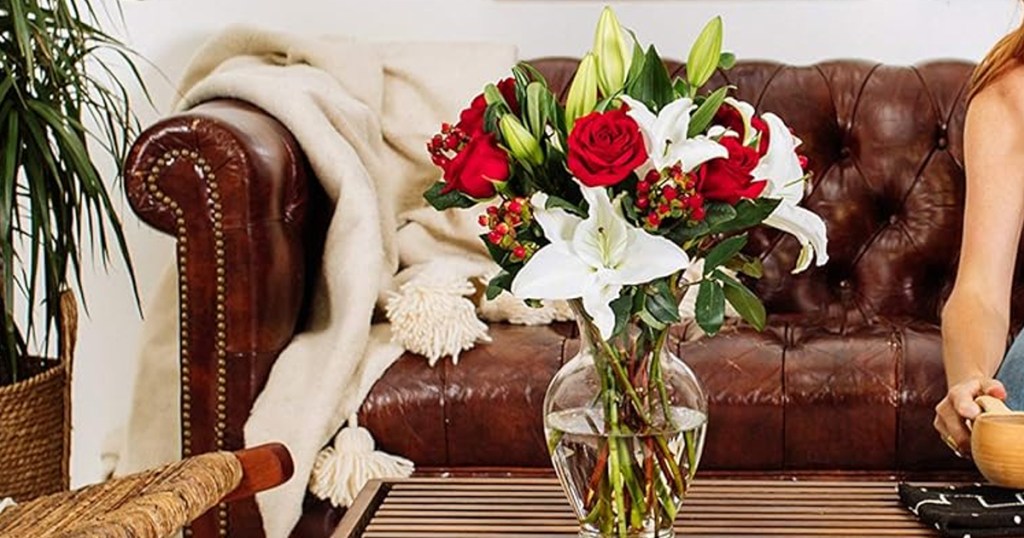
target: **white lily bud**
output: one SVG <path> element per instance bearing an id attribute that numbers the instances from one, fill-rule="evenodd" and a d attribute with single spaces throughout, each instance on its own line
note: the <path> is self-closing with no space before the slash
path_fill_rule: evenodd
<path id="1" fill-rule="evenodd" d="M 544 160 L 544 155 L 537 140 L 513 114 L 504 114 L 499 121 L 499 124 L 503 138 L 513 156 L 520 160 L 536 165 L 542 164 Z"/>
<path id="2" fill-rule="evenodd" d="M 613 10 L 609 7 L 605 7 L 601 15 L 596 29 L 592 51 L 597 61 L 599 86 L 604 96 L 611 96 L 623 88 L 632 62 L 632 52 L 624 36 L 623 30 Z"/>
<path id="3" fill-rule="evenodd" d="M 570 132 L 576 120 L 591 113 L 596 108 L 598 101 L 598 80 L 595 57 L 592 53 L 588 53 L 581 62 L 568 93 L 566 104 L 566 118 L 567 126 Z"/>

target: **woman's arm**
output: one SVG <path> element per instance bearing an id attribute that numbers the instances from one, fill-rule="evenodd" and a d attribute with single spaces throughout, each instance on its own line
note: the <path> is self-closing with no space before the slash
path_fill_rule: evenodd
<path id="1" fill-rule="evenodd" d="M 1006 394 L 1001 384 L 993 379 L 1005 352 L 1009 323 L 1010 298 L 1014 266 L 1024 218 L 1024 70 L 1017 69 L 978 95 L 973 101 L 968 112 L 965 136 L 967 187 L 963 241 L 959 268 L 954 289 L 943 311 L 942 327 L 944 360 L 949 390 L 946 397 L 937 407 L 935 425 L 944 438 L 951 438 L 962 454 L 968 454 L 970 435 L 963 420 L 975 418 L 981 410 L 974 402 L 974 397 L 985 393 L 1004 398 Z"/>

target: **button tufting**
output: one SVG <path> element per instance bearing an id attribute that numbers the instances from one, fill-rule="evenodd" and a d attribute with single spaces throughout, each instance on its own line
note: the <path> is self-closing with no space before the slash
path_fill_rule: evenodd
<path id="1" fill-rule="evenodd" d="M 937 147 L 940 149 L 947 149 L 949 145 L 949 141 L 948 137 L 944 136 L 942 136 L 938 139 L 937 143 Z"/>
<path id="2" fill-rule="evenodd" d="M 850 148 L 848 147 L 843 147 L 840 151 L 840 157 L 843 159 L 848 159 L 852 156 L 852 152 Z"/>
<path id="3" fill-rule="evenodd" d="M 890 216 L 888 220 L 890 225 L 894 225 L 898 223 L 900 219 L 898 215 L 894 214 Z"/>
<path id="4" fill-rule="evenodd" d="M 851 286 L 851 282 L 848 280 L 842 280 L 839 284 L 840 288 L 845 289 L 849 289 Z"/>

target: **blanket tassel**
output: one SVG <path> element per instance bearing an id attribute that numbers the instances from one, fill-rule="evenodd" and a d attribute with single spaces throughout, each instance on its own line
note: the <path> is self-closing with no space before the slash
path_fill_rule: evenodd
<path id="1" fill-rule="evenodd" d="M 313 468 L 308 490 L 321 499 L 330 499 L 333 505 L 349 507 L 364 485 L 371 480 L 388 478 L 393 479 L 410 477 L 414 469 L 414 463 L 406 459 L 375 450 L 375 442 L 369 431 L 359 426 L 354 414 L 345 427 L 336 435 L 333 445 L 325 448 L 318 455 Z"/>

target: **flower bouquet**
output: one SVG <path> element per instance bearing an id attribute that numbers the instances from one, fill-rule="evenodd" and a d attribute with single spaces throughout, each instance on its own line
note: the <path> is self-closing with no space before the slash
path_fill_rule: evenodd
<path id="1" fill-rule="evenodd" d="M 717 69 L 730 69 L 736 58 L 722 51 L 722 20 L 714 19 L 702 31 L 690 53 L 685 77 L 672 78 L 654 47 L 643 48 L 607 7 L 600 17 L 593 49 L 581 62 L 563 107 L 540 72 L 525 62 L 513 68 L 511 77 L 486 87 L 454 124 L 445 124 L 427 147 L 444 176 L 424 196 L 438 210 L 486 205 L 479 217 L 483 241 L 502 270 L 487 286 L 489 299 L 507 291 L 535 305 L 540 300 L 568 300 L 577 315 L 582 351 L 555 376 L 545 399 L 545 429 L 555 467 L 586 536 L 667 536 L 699 462 L 707 419 L 707 399 L 695 375 L 667 349 L 670 326 L 680 321 L 679 303 L 690 288 L 696 289 L 695 321 L 712 336 L 722 327 L 727 302 L 749 324 L 762 330 L 766 319 L 765 307 L 743 281 L 763 273 L 759 260 L 743 254 L 749 228 L 764 224 L 793 234 L 803 247 L 795 271 L 827 262 L 825 224 L 816 214 L 799 206 L 805 191 L 807 161 L 797 152 L 800 142 L 777 115 L 757 115 L 753 106 L 730 97 L 733 88 L 703 89 Z"/>

